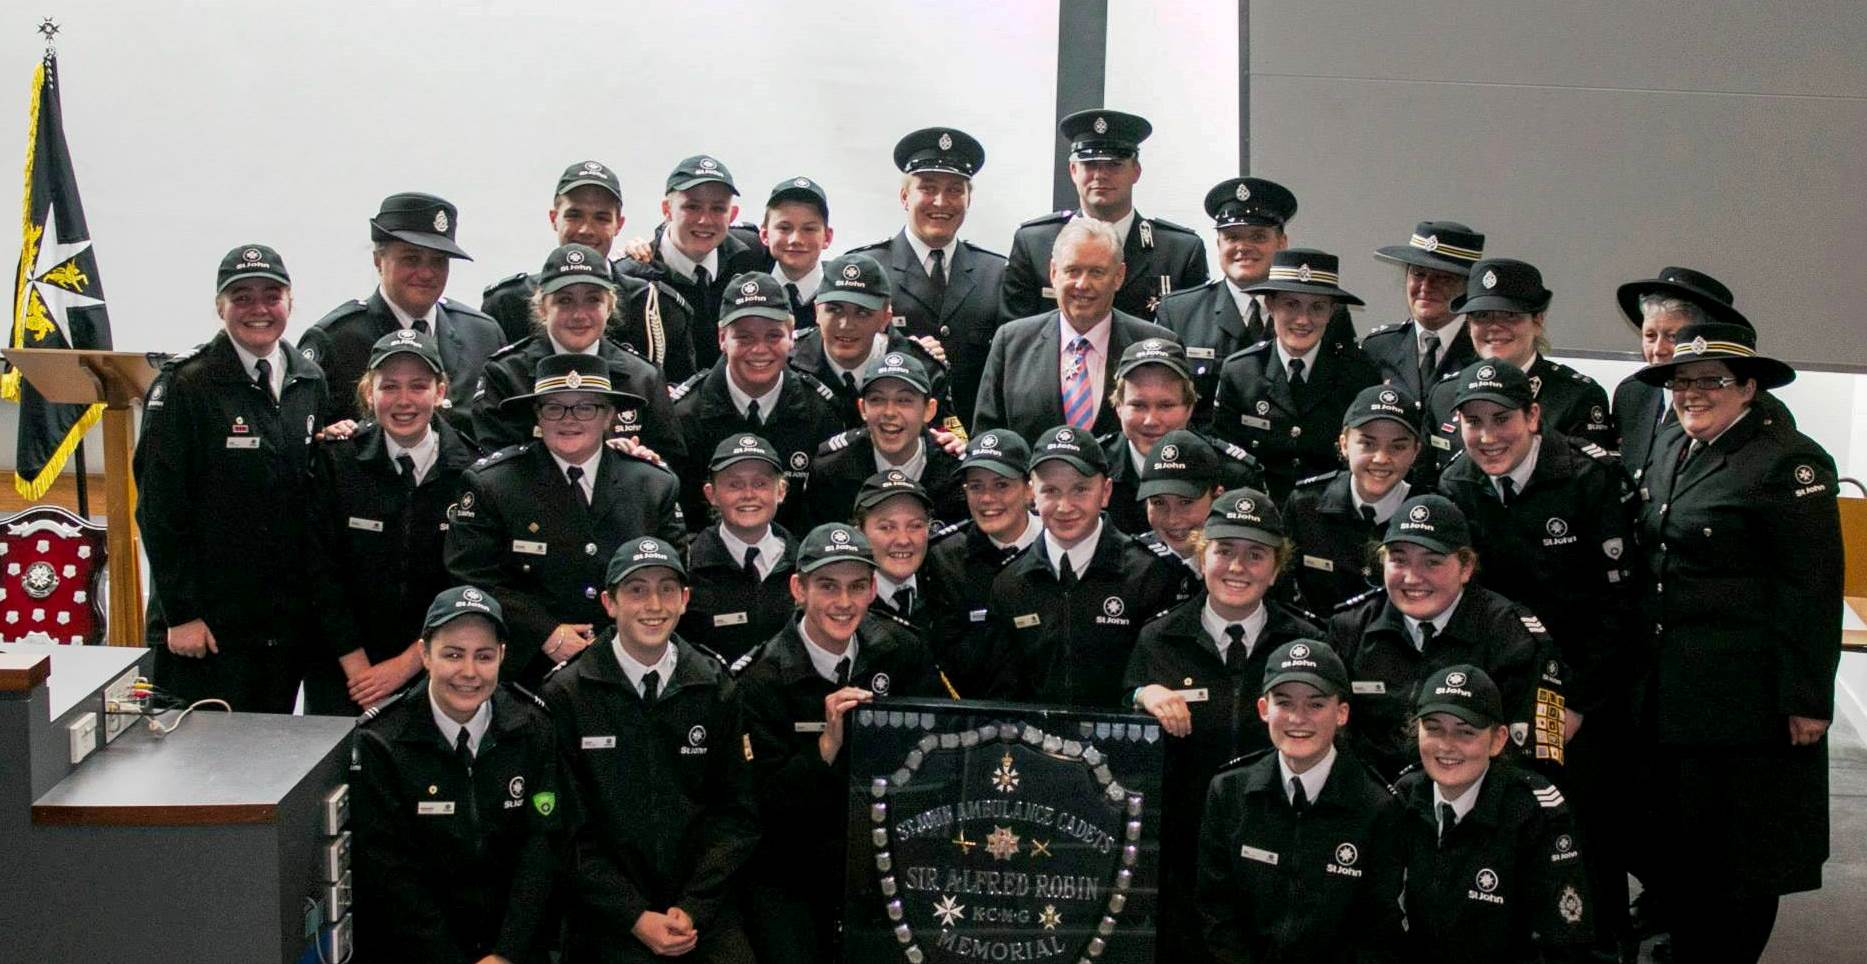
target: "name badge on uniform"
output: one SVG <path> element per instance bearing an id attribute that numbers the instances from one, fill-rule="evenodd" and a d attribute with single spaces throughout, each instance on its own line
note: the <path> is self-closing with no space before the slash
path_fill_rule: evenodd
<path id="1" fill-rule="evenodd" d="M 616 747 L 616 737 L 612 735 L 601 735 L 599 736 L 585 736 L 581 738 L 580 745 L 582 749 L 612 749 Z"/>
<path id="2" fill-rule="evenodd" d="M 1241 847 L 1240 855 L 1245 858 L 1275 866 L 1279 861 L 1279 855 L 1274 852 L 1246 845 Z"/>
<path id="3" fill-rule="evenodd" d="M 1326 572 L 1333 572 L 1335 568 L 1333 560 L 1305 554 L 1302 558 L 1302 562 L 1305 567 L 1316 569 Z"/>
<path id="4" fill-rule="evenodd" d="M 511 544 L 512 550 L 517 553 L 542 556 L 547 554 L 547 544 L 541 541 L 513 540 Z"/>
<path id="5" fill-rule="evenodd" d="M 418 815 L 453 815 L 455 811 L 455 803 L 451 801 L 418 801 L 417 806 Z"/>
<path id="6" fill-rule="evenodd" d="M 969 618 L 971 622 L 976 623 L 985 622 L 989 614 L 989 609 L 976 609 L 969 612 Z"/>
<path id="7" fill-rule="evenodd" d="M 1180 695 L 1187 703 L 1204 702 L 1209 700 L 1209 692 L 1207 688 L 1190 688 L 1188 689 L 1177 689 L 1172 692 Z"/>
<path id="8" fill-rule="evenodd" d="M 1216 350 L 1209 347 L 1203 347 L 1189 346 L 1184 350 L 1187 357 L 1193 359 L 1216 359 Z"/>
<path id="9" fill-rule="evenodd" d="M 1041 297 L 1054 300 L 1057 296 L 1055 288 L 1050 286 L 1044 286 L 1041 290 Z"/>
<path id="10" fill-rule="evenodd" d="M 1240 415 L 1240 423 L 1245 426 L 1262 430 L 1269 430 L 1271 427 L 1271 421 L 1267 418 L 1250 415 Z"/>
<path id="11" fill-rule="evenodd" d="M 1024 629 L 1034 627 L 1040 625 L 1041 621 L 1040 615 L 1035 613 L 1021 615 L 1015 616 L 1013 620 L 1014 627 L 1018 629 Z"/>
<path id="12" fill-rule="evenodd" d="M 261 440 L 258 436 L 231 436 L 226 439 L 225 448 L 230 449 L 259 449 Z"/>
<path id="13" fill-rule="evenodd" d="M 794 732 L 802 734 L 807 733 L 821 733 L 825 731 L 826 725 L 824 721 L 816 721 L 812 722 L 798 722 L 794 723 Z"/>
<path id="14" fill-rule="evenodd" d="M 1447 451 L 1451 451 L 1452 447 L 1450 440 L 1439 436 L 1431 436 L 1430 443 L 1433 447 Z"/>
<path id="15" fill-rule="evenodd" d="M 384 532 L 384 525 L 382 521 L 356 517 L 349 517 L 348 522 L 349 528 L 373 532 Z"/>
<path id="16" fill-rule="evenodd" d="M 723 613 L 714 615 L 712 621 L 713 626 L 717 628 L 726 626 L 743 625 L 749 623 L 749 617 L 746 611 L 731 613 Z"/>
<path id="17" fill-rule="evenodd" d="M 1373 695 L 1382 695 L 1386 693 L 1385 683 L 1381 681 L 1368 681 L 1356 680 L 1351 683 L 1352 694 Z"/>

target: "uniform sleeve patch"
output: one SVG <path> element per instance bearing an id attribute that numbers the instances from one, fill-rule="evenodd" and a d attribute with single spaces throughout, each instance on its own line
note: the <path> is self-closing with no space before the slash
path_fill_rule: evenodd
<path id="1" fill-rule="evenodd" d="M 1538 617 L 1527 613 L 1519 616 L 1520 621 L 1526 630 L 1535 634 L 1544 634 L 1548 633 Z M 1610 540 L 1617 542 L 1620 540 Z"/>
<path id="2" fill-rule="evenodd" d="M 1554 808 L 1561 807 L 1565 802 L 1563 797 L 1558 788 L 1552 785 L 1532 791 L 1542 808 Z"/>

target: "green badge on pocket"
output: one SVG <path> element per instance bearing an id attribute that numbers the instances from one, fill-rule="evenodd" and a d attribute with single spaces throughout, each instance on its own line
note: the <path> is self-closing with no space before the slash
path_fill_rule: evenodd
<path id="1" fill-rule="evenodd" d="M 555 792 L 545 791 L 536 793 L 532 797 L 532 803 L 537 812 L 542 816 L 549 816 L 555 811 L 556 803 Z"/>

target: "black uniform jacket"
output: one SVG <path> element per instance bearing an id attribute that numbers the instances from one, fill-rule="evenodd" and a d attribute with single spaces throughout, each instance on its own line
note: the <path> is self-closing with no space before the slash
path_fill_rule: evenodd
<path id="1" fill-rule="evenodd" d="M 666 469 L 604 447 L 588 505 L 567 479 L 541 441 L 501 450 L 475 463 L 464 473 L 464 490 L 455 506 L 445 548 L 448 570 L 454 580 L 490 591 L 502 604 L 509 633 L 505 673 L 521 682 L 540 679 L 549 667 L 540 647 L 559 624 L 605 624 L 607 617 L 599 600 L 606 564 L 619 545 L 650 535 L 680 547 L 687 541 L 673 474 Z"/>
<path id="2" fill-rule="evenodd" d="M 1268 494 L 1282 501 L 1299 479 L 1340 467 L 1341 460 L 1337 447 L 1343 415 L 1361 389 L 1379 382 L 1378 373 L 1361 349 L 1351 344 L 1322 342 L 1312 370 L 1306 372 L 1302 403 L 1298 403 L 1273 341 L 1267 339 L 1226 358 L 1220 374 L 1212 428 L 1214 434 L 1250 451 L 1262 462 Z"/>
<path id="3" fill-rule="evenodd" d="M 1413 713 L 1420 685 L 1436 670 L 1463 662 L 1483 668 L 1499 688 L 1515 745 L 1541 764 L 1560 749 L 1560 714 L 1550 715 L 1562 702 L 1563 672 L 1554 644 L 1535 615 L 1499 594 L 1468 583 L 1448 623 L 1423 652 L 1417 649 L 1403 616 L 1381 589 L 1350 603 L 1330 621 L 1330 643 L 1342 655 L 1352 682 L 1351 738 L 1357 753 L 1387 779 L 1394 779 L 1405 767 L 1419 764 Z"/>
<path id="4" fill-rule="evenodd" d="M 740 434 L 754 434 L 768 441 L 786 461 L 785 476 L 790 491 L 776 513 L 779 522 L 794 531 L 807 531 L 799 526 L 808 517 L 804 496 L 814 455 L 824 441 L 845 429 L 835 410 L 835 397 L 828 387 L 798 369 L 787 370 L 774 412 L 761 412 L 761 424 L 753 424 L 735 408 L 728 386 L 728 375 L 723 362 L 672 388 L 675 422 L 683 436 L 684 460 L 673 464 L 681 480 L 682 503 L 689 525 L 697 529 L 714 521 L 702 488 L 709 478 L 707 466 L 713 451 L 723 439 Z"/>
<path id="5" fill-rule="evenodd" d="M 702 641 L 730 665 L 778 632 L 793 617 L 795 606 L 789 587 L 797 541 L 781 526 L 773 525 L 773 533 L 785 544 L 781 558 L 773 561 L 769 575 L 761 581 L 756 572 L 743 569 L 743 559 L 732 558 L 722 538 L 717 524 L 702 529 L 694 536 L 688 550 L 687 565 L 691 596 L 678 627 L 682 637 Z"/>
<path id="6" fill-rule="evenodd" d="M 1282 506 L 1282 514 L 1294 552 L 1291 572 L 1304 607 L 1315 613 L 1330 613 L 1347 600 L 1382 584 L 1375 552 L 1385 528 L 1384 524 L 1367 521 L 1360 514 L 1351 491 L 1352 475 L 1346 470 L 1337 470 L 1299 480 Z"/>
<path id="7" fill-rule="evenodd" d="M 443 545 L 449 526 L 448 509 L 460 496 L 463 472 L 479 456 L 450 424 L 436 419 L 430 429 L 438 435 L 437 459 L 417 485 L 400 473 L 391 458 L 381 425 L 365 421 L 349 439 L 328 439 L 318 444 L 314 456 L 313 547 L 305 561 L 321 570 L 316 580 L 321 595 L 318 616 L 331 656 L 340 656 L 361 647 L 372 664 L 403 653 L 420 635 L 427 608 L 437 594 L 454 585 L 443 563 Z"/>
<path id="8" fill-rule="evenodd" d="M 164 641 L 167 628 L 204 618 L 221 648 L 299 641 L 309 627 L 310 593 L 283 591 L 302 582 L 311 494 L 310 467 L 313 434 L 321 427 L 329 396 L 322 372 L 281 340 L 284 369 L 280 399 L 275 404 L 247 373 L 224 331 L 199 348 L 169 360 L 149 390 L 133 467 L 140 496 L 136 514 L 150 563 L 149 640 Z"/>
<path id="9" fill-rule="evenodd" d="M 1626 659 L 1637 639 L 1632 635 L 1637 601 L 1635 547 L 1632 540 L 1633 488 L 1616 460 L 1594 443 L 1575 441 L 1552 431 L 1543 434 L 1535 469 L 1508 508 L 1500 502 L 1494 483 L 1470 458 L 1457 458 L 1441 476 L 1439 490 L 1461 508 L 1471 526 L 1473 543 L 1482 562 L 1477 579 L 1490 589 L 1540 615 L 1570 672 L 1565 689 L 1568 705 L 1586 714 L 1605 707 L 1625 708 L 1630 692 Z"/>
<path id="10" fill-rule="evenodd" d="M 852 519 L 855 498 L 863 482 L 877 472 L 874 446 L 867 427 L 848 430 L 833 436 L 819 447 L 804 494 L 810 526 Z M 958 459 L 940 445 L 929 431 L 922 431 L 921 442 L 925 455 L 925 467 L 918 480 L 933 501 L 930 532 L 969 516 Z"/>
<path id="11" fill-rule="evenodd" d="M 1496 757 L 1485 776 L 1473 808 L 1441 837 L 1433 802 L 1433 783 L 1420 771 L 1405 776 L 1396 788 L 1407 808 L 1402 824 L 1405 851 L 1408 960 L 1466 964 L 1536 964 L 1589 961 L 1595 911 L 1571 812 L 1559 790 L 1541 775 Z"/>
<path id="12" fill-rule="evenodd" d="M 1412 319 L 1400 322 L 1382 325 L 1370 330 L 1361 342 L 1362 349 L 1376 365 L 1385 384 L 1404 388 L 1414 399 L 1424 399 L 1426 390 L 1446 375 L 1458 372 L 1478 358 L 1471 339 L 1469 325 L 1461 323 L 1458 332 L 1449 343 L 1442 341 L 1433 377 L 1427 384 L 1421 385 L 1418 325 Z"/>
<path id="13" fill-rule="evenodd" d="M 668 267 L 660 249 L 661 238 L 666 228 L 665 223 L 656 227 L 652 241 L 653 257 L 648 264 L 624 257 L 611 263 L 617 274 L 661 283 L 675 292 L 693 310 L 688 319 L 688 332 L 693 352 L 694 373 L 703 372 L 712 367 L 721 354 L 718 344 L 718 322 L 725 285 L 737 274 L 749 271 L 768 271 L 772 264 L 771 256 L 758 241 L 755 230 L 749 234 L 735 225 L 717 247 L 717 272 L 704 288 Z M 678 377 L 669 372 L 670 381 Z"/>
<path id="14" fill-rule="evenodd" d="M 1126 269 L 1125 280 L 1115 299 L 1116 310 L 1144 319 L 1152 319 L 1160 300 L 1170 292 L 1200 286 L 1208 277 L 1204 243 L 1193 230 L 1161 219 L 1142 216 L 1137 213 L 1124 240 L 1123 259 Z M 1049 280 L 1051 255 L 1057 236 L 1076 212 L 1065 210 L 1043 215 L 1023 223 L 1015 231 L 999 294 L 999 313 L 1002 322 L 1056 310 L 1056 300 Z"/>
<path id="15" fill-rule="evenodd" d="M 1059 313 L 1054 310 L 1005 323 L 993 339 L 980 385 L 974 413 L 973 435 L 995 428 L 1008 428 L 1031 441 L 1050 428 L 1065 424 L 1061 393 L 1061 346 Z M 1115 386 L 1115 373 L 1121 353 L 1128 345 L 1150 338 L 1175 338 L 1169 330 L 1124 313 L 1118 305 L 1113 315 L 1106 356 L 1103 394 L 1091 432 L 1100 435 L 1119 430 L 1119 421 L 1108 399 Z"/>
<path id="16" fill-rule="evenodd" d="M 814 671 L 795 620 L 767 642 L 738 682 L 745 729 L 764 829 L 752 867 L 753 880 L 782 886 L 811 900 L 842 901 L 848 792 L 848 741 L 832 765 L 824 762 L 817 745 L 824 726 L 824 699 L 838 687 Z M 937 698 L 943 695 L 931 658 L 922 643 L 892 622 L 872 615 L 862 620 L 857 633 L 858 647 L 849 684 L 873 692 L 878 706 L 892 696 Z"/>
<path id="17" fill-rule="evenodd" d="M 361 418 L 356 402 L 356 386 L 367 369 L 368 358 L 376 341 L 401 327 L 380 289 L 366 300 L 358 299 L 340 304 L 303 333 L 299 346 L 303 356 L 323 369 L 331 388 L 326 421 Z M 496 321 L 474 308 L 444 297 L 438 303 L 433 332 L 449 384 L 448 407 L 466 406 L 487 360 L 506 340 Z"/>
<path id="18" fill-rule="evenodd" d="M 1617 447 L 1606 393 L 1592 378 L 1572 368 L 1539 355 L 1526 370 L 1541 413 L 1541 427 L 1614 451 Z M 1460 430 L 1452 402 L 1457 390 L 1458 379 L 1449 375 L 1436 384 L 1426 398 L 1426 448 L 1419 459 L 1442 471 L 1463 448 Z"/>
<path id="19" fill-rule="evenodd" d="M 889 274 L 894 285 L 891 308 L 901 335 L 935 337 L 945 350 L 952 375 L 951 396 L 962 423 L 971 425 L 981 375 L 992 338 L 999 324 L 998 295 L 1006 265 L 1005 257 L 963 240 L 956 243 L 947 270 L 948 279 L 944 294 L 938 294 L 908 240 L 905 228 L 890 239 L 850 249 L 850 253 L 863 253 L 875 258 Z"/>
<path id="20" fill-rule="evenodd" d="M 1209 423 L 1221 365 L 1232 354 L 1269 336 L 1269 318 L 1255 298 L 1250 300 L 1247 316 L 1241 316 L 1236 302 L 1227 288 L 1228 280 L 1223 276 L 1198 287 L 1176 291 L 1161 300 L 1154 321 L 1171 330 L 1186 348 L 1198 396 L 1193 417 L 1195 424 Z"/>
<path id="21" fill-rule="evenodd" d="M 467 409 L 473 439 L 485 453 L 532 440 L 535 417 L 529 405 L 501 411 L 500 404 L 507 399 L 533 391 L 537 363 L 555 353 L 550 339 L 541 333 L 506 346 L 491 356 Z M 683 437 L 674 424 L 668 384 L 660 371 L 646 359 L 604 338 L 597 342 L 597 354 L 607 363 L 613 389 L 638 395 L 645 399 L 647 405 L 618 412 L 616 433 L 634 436 L 673 466 L 685 456 Z"/>
<path id="22" fill-rule="evenodd" d="M 354 732 L 352 783 L 357 945 L 370 961 L 476 961 L 486 954 L 543 964 L 550 937 L 541 923 L 564 848 L 559 757 L 551 721 L 534 696 L 504 687 L 493 691 L 491 720 L 470 771 L 461 764 L 437 725 L 424 680 L 379 712 L 367 714 Z"/>
<path id="23" fill-rule="evenodd" d="M 1264 751 L 1248 762 L 1218 775 L 1204 798 L 1205 813 L 1198 865 L 1197 903 L 1209 952 L 1221 964 L 1261 962 L 1315 962 L 1319 964 L 1368 964 L 1401 960 L 1402 827 L 1407 812 L 1379 778 L 1349 751 L 1339 749 L 1325 782 L 1304 812 L 1293 810 L 1275 751 Z"/>
<path id="24" fill-rule="evenodd" d="M 695 371 L 690 329 L 692 308 L 676 290 L 664 281 L 651 282 L 620 273 L 619 268 L 614 279 L 618 286 L 617 303 L 606 324 L 605 338 L 653 363 L 671 383 L 683 380 Z M 537 276 L 521 271 L 484 288 L 481 310 L 498 321 L 507 344 L 521 341 L 538 333 L 531 303 Z"/>
<path id="25" fill-rule="evenodd" d="M 574 789 L 571 951 L 579 960 L 605 960 L 605 945 L 636 945 L 631 929 L 643 912 L 682 907 L 702 933 L 735 897 L 739 872 L 758 844 L 759 827 L 736 701 L 728 671 L 716 656 L 675 637 L 676 664 L 653 705 L 645 705 L 616 659 L 612 624 L 586 649 L 548 680 L 542 694 L 551 711 L 570 784 Z"/>
<path id="26" fill-rule="evenodd" d="M 999 572 L 1018 555 L 1019 549 L 1000 549 L 969 518 L 932 533 L 921 573 L 925 574 L 931 591 L 927 599 L 933 627 L 928 641 L 950 681 L 964 698 L 984 692 L 985 680 L 967 677 L 964 654 L 985 653 L 989 647 L 989 620 L 991 587 Z M 1026 523 L 1034 529 L 1041 524 L 1033 514 Z"/>
<path id="27" fill-rule="evenodd" d="M 1139 483 L 1138 474 L 1126 436 L 1118 431 L 1097 438 L 1109 465 L 1108 477 L 1113 485 L 1106 514 L 1122 531 L 1137 535 L 1146 535 L 1150 530 L 1145 501 L 1136 499 Z M 1203 432 L 1198 432 L 1222 457 L 1220 485 L 1227 491 L 1238 488 L 1261 489 L 1264 484 L 1262 468 L 1255 456 L 1241 447 Z"/>
<path id="28" fill-rule="evenodd" d="M 1114 528 L 1105 518 L 1090 562 L 1071 587 L 1064 588 L 1040 538 L 1003 569 L 994 580 L 988 605 L 990 632 L 982 653 L 965 654 L 960 662 L 963 677 L 983 681 L 985 698 L 1105 709 L 1129 705 L 1122 688 L 1123 676 L 1142 626 L 1180 598 L 1188 570 L 1163 546 L 1150 547 Z"/>
<path id="29" fill-rule="evenodd" d="M 790 362 L 792 367 L 810 374 L 836 395 L 836 412 L 845 429 L 859 427 L 864 423 L 857 406 L 860 391 L 842 379 L 841 374 L 832 368 L 824 352 L 821 329 L 813 328 L 798 334 L 794 340 Z M 909 355 L 920 361 L 929 375 L 937 407 L 934 425 L 951 430 L 956 424 L 948 368 L 918 343 L 894 330 L 885 334 L 884 354 L 898 352 Z M 859 383 L 862 373 L 856 372 L 853 379 Z"/>

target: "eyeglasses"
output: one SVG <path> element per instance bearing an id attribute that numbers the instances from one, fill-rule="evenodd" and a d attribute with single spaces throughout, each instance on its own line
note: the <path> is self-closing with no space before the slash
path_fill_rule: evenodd
<path id="1" fill-rule="evenodd" d="M 1672 392 L 1677 393 L 1693 390 L 1708 393 L 1737 384 L 1737 380 L 1729 376 L 1707 376 L 1694 378 L 1673 378 L 1663 383 L 1664 387 Z"/>
<path id="2" fill-rule="evenodd" d="M 571 405 L 552 402 L 543 402 L 538 405 L 538 414 L 540 419 L 546 421 L 560 421 L 568 416 L 576 421 L 585 422 L 595 419 L 604 407 L 592 402 L 582 402 Z"/>

